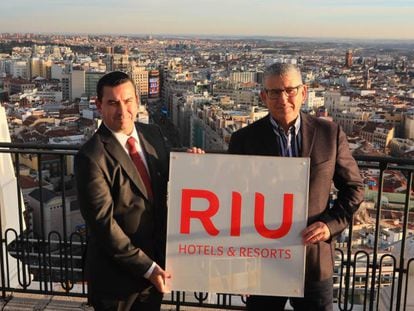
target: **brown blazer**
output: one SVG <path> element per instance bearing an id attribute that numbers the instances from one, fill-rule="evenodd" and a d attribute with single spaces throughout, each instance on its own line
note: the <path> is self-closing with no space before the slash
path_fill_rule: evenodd
<path id="1" fill-rule="evenodd" d="M 333 237 L 342 232 L 348 225 L 353 213 L 357 210 L 363 199 L 364 190 L 362 181 L 357 164 L 351 154 L 347 143 L 346 136 L 337 124 L 301 113 L 301 132 L 302 136 L 301 157 L 310 157 L 310 176 L 308 210 L 308 225 L 319 220 L 327 224 Z M 246 127 L 239 130 L 232 135 L 229 145 L 229 152 L 233 154 L 264 155 L 272 155 L 279 156 L 279 146 L 268 115 Z M 332 277 L 334 254 L 332 239 L 325 242 L 320 242 L 307 247 L 306 252 L 306 281 L 320 281 Z M 332 181 L 338 190 L 338 196 L 331 209 L 329 207 L 329 197 Z"/>
<path id="2" fill-rule="evenodd" d="M 144 289 L 150 285 L 143 276 L 154 261 L 163 267 L 165 259 L 166 210 L 166 197 L 169 155 L 162 134 L 157 126 L 137 123 L 136 126 L 145 154 L 150 173 L 154 198 L 152 203 L 143 195 L 144 186 L 131 159 L 110 131 L 102 124 L 92 138 L 83 145 L 75 158 L 75 171 L 80 209 L 88 229 L 88 243 L 86 257 L 86 277 L 91 295 L 103 296 L 107 298 L 121 299 Z"/>

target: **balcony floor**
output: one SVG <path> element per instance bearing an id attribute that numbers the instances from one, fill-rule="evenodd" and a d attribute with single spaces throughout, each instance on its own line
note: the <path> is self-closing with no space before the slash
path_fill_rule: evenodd
<path id="1" fill-rule="evenodd" d="M 16 293 L 12 293 L 4 300 L 0 300 L 0 309 L 7 311 L 17 310 L 21 311 L 30 310 L 39 310 L 58 311 L 63 310 L 67 311 L 72 310 L 84 310 L 93 311 L 93 308 L 86 305 L 86 299 L 82 298 L 74 297 L 56 296 L 52 296 L 36 294 Z"/>
<path id="2" fill-rule="evenodd" d="M 94 309 L 86 304 L 86 298 L 59 296 L 52 296 L 36 294 L 14 293 L 8 296 L 5 301 L 0 299 L 0 310 L 7 311 L 27 311 L 31 310 L 35 311 L 39 311 L 43 310 L 48 311 L 93 311 Z M 207 308 L 191 307 L 187 307 L 181 306 L 180 310 L 190 311 L 205 310 Z M 163 305 L 160 311 L 171 311 L 176 310 L 174 306 Z M 219 309 L 209 309 L 210 310 L 221 310 Z"/>

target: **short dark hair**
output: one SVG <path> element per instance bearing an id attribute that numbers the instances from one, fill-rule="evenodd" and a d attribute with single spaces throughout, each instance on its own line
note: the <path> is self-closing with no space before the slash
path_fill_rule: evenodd
<path id="1" fill-rule="evenodd" d="M 298 74 L 301 79 L 301 72 L 298 66 L 294 65 L 295 64 L 281 63 L 274 63 L 267 67 L 266 66 L 263 76 L 263 82 L 264 84 L 266 78 L 270 76 L 283 76 L 289 73 L 294 72 Z"/>
<path id="2" fill-rule="evenodd" d="M 124 83 L 131 82 L 134 87 L 135 91 L 136 89 L 135 84 L 131 78 L 125 72 L 119 71 L 115 71 L 108 73 L 101 77 L 97 84 L 97 94 L 98 100 L 102 101 L 103 94 L 103 90 L 105 86 L 115 87 Z"/>

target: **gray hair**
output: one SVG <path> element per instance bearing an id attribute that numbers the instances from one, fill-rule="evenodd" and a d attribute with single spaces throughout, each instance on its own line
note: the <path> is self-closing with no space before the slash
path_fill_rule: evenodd
<path id="1" fill-rule="evenodd" d="M 269 76 L 284 76 L 290 73 L 297 73 L 301 80 L 302 80 L 300 69 L 295 65 L 294 64 L 282 63 L 274 63 L 265 68 L 265 70 L 263 74 L 263 84 Z"/>

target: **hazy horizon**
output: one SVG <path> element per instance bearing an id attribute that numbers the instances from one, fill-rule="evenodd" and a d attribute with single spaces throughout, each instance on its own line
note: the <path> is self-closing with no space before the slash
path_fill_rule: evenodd
<path id="1" fill-rule="evenodd" d="M 150 2 L 139 3 L 133 0 L 125 0 L 121 2 L 110 0 L 41 0 L 37 1 L 27 0 L 16 0 L 3 3 L 0 15 L 0 33 L 37 33 L 134 35 L 212 37 L 279 37 L 309 39 L 378 40 L 414 40 L 414 1 L 410 0 L 385 1 L 381 0 L 348 0 L 344 3 L 330 0 L 299 0 L 292 2 L 286 2 L 271 0 L 229 0 L 225 1 L 213 0 L 198 1 L 188 0 L 154 0 Z"/>

